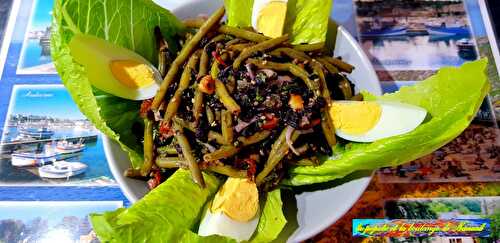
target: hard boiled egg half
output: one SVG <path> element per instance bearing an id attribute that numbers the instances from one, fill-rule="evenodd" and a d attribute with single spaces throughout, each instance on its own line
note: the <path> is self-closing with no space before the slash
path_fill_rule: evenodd
<path id="1" fill-rule="evenodd" d="M 156 93 L 159 87 L 159 82 L 161 82 L 161 75 L 149 62 L 137 53 L 104 40 L 90 35 L 76 34 L 71 40 L 69 44 L 70 51 L 72 56 L 76 62 L 84 66 L 90 83 L 97 88 L 103 91 L 122 98 L 134 100 L 142 100 L 152 98 Z"/>
<path id="2" fill-rule="evenodd" d="M 413 105 L 395 102 L 383 101 L 334 101 L 329 108 L 330 115 L 333 121 L 336 135 L 347 140 L 357 142 L 370 142 L 389 137 L 404 134 L 412 131 L 424 121 L 427 113 L 425 109 Z"/>
<path id="3" fill-rule="evenodd" d="M 275 38 L 283 35 L 283 30 L 285 23 L 287 7 L 288 0 L 255 0 L 252 11 L 252 26 L 256 31 L 261 33 L 268 37 Z"/>
<path id="4" fill-rule="evenodd" d="M 249 240 L 253 234 L 258 224 L 260 215 L 259 204 L 259 199 L 257 187 L 255 183 L 245 178 L 235 178 L 229 177 L 225 183 L 217 193 L 205 213 L 199 227 L 198 234 L 202 236 L 219 235 L 233 238 L 239 242 Z"/>

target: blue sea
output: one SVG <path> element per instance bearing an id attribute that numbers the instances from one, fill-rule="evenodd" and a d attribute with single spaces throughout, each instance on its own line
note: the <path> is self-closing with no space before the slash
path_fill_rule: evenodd
<path id="1" fill-rule="evenodd" d="M 37 170 L 33 168 L 21 168 L 13 167 L 11 164 L 10 158 L 4 158 L 0 160 L 0 183 L 29 184 L 59 184 L 63 185 L 82 184 L 95 184 L 97 180 L 111 184 L 115 184 L 113 177 L 107 163 L 103 149 L 102 138 L 99 134 L 96 142 L 87 142 L 85 150 L 79 153 L 75 153 L 73 157 L 65 158 L 66 161 L 76 161 L 84 163 L 88 165 L 87 170 L 83 174 L 67 179 L 42 179 L 32 172 Z M 57 130 L 53 138 L 61 138 L 96 134 L 96 132 L 85 132 L 68 129 Z M 16 128 L 10 128 L 8 138 L 17 136 L 17 132 Z"/>
<path id="2" fill-rule="evenodd" d="M 28 39 L 25 44 L 23 56 L 21 58 L 20 63 L 20 67 L 23 68 L 27 68 L 36 66 L 49 63 L 51 62 L 51 57 L 49 56 L 43 56 L 41 55 L 42 51 L 42 47 L 39 44 L 39 40 L 37 39 Z"/>
<path id="3" fill-rule="evenodd" d="M 433 70 L 438 69 L 444 66 L 458 66 L 469 60 L 460 56 L 456 42 L 463 38 L 451 37 L 442 37 L 436 38 L 427 35 L 423 36 L 382 37 L 364 39 L 360 42 L 377 70 Z"/>

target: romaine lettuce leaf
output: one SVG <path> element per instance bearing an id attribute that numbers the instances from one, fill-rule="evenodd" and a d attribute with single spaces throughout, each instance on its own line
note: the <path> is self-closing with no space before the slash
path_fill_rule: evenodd
<path id="1" fill-rule="evenodd" d="M 469 125 L 479 108 L 490 87 L 485 72 L 488 60 L 483 59 L 473 62 L 467 63 L 459 67 L 449 67 L 443 68 L 435 75 L 413 86 L 404 87 L 396 93 L 388 94 L 378 97 L 365 93 L 365 99 L 370 100 L 378 100 L 395 101 L 412 104 L 425 108 L 429 113 L 426 121 L 410 133 L 379 140 L 372 143 L 362 144 L 357 144 L 346 150 L 335 159 L 326 160 L 321 166 L 304 166 L 291 169 L 291 178 L 284 182 L 289 185 L 301 185 L 324 182 L 343 177 L 357 170 L 370 170 L 382 167 L 398 165 L 413 160 L 430 153 L 449 142 L 456 137 Z"/>
<path id="2" fill-rule="evenodd" d="M 194 236 L 189 233 L 198 222 L 205 204 L 214 195 L 222 182 L 214 176 L 209 174 L 204 174 L 204 178 L 206 183 L 206 188 L 202 189 L 192 181 L 191 175 L 188 170 L 179 169 L 166 181 L 150 192 L 129 208 L 101 214 L 92 214 L 90 218 L 94 229 L 102 242 L 177 242 L 181 239 L 185 238 L 186 240 L 193 239 Z"/>
<path id="3" fill-rule="evenodd" d="M 193 232 L 196 228 L 206 204 L 213 196 L 222 182 L 214 176 L 209 174 L 204 174 L 205 181 L 207 186 L 203 189 L 193 182 L 188 170 L 179 169 L 165 182 L 161 184 L 128 209 L 121 208 L 115 211 L 98 214 L 92 214 L 90 218 L 94 229 L 100 240 L 104 242 L 117 242 L 122 243 L 131 242 L 208 242 L 236 242 L 228 237 L 215 236 L 202 237 Z M 277 189 L 267 194 L 261 217 L 255 234 L 250 242 L 257 243 L 272 241 L 278 236 L 286 223 L 282 210 L 281 191 Z"/>
<path id="4" fill-rule="evenodd" d="M 158 6 L 149 0 L 122 1 L 116 0 L 103 1 L 99 0 L 89 1 L 85 0 L 55 0 L 52 24 L 51 48 L 52 58 L 65 86 L 84 115 L 102 132 L 107 136 L 120 142 L 123 149 L 127 151 L 134 167 L 138 167 L 142 162 L 142 154 L 140 140 L 130 133 L 132 124 L 138 120 L 138 112 L 134 114 L 130 112 L 132 108 L 138 107 L 139 102 L 122 99 L 118 102 L 106 102 L 110 99 L 96 100 L 96 93 L 88 81 L 85 69 L 74 61 L 70 54 L 68 44 L 74 33 L 81 33 L 93 35 L 107 40 L 113 43 L 135 51 L 147 59 L 152 63 L 156 63 L 156 50 L 153 30 L 155 26 L 160 26 L 165 38 L 175 47 L 173 39 L 177 33 L 184 31 L 182 23 L 173 15 L 169 11 Z M 116 114 L 125 114 L 129 122 L 123 122 L 125 118 L 117 118 Z M 105 98 L 101 92 L 101 98 Z"/>
<path id="5" fill-rule="evenodd" d="M 284 32 L 291 35 L 290 40 L 292 44 L 299 44 L 325 42 L 328 27 L 330 12 L 332 4 L 332 0 L 289 0 L 287 4 L 287 13 Z M 224 0 L 228 21 L 228 25 L 236 27 L 252 27 L 252 12 L 254 0 Z"/>
<path id="6" fill-rule="evenodd" d="M 252 243 L 266 243 L 275 240 L 283 229 L 287 221 L 283 213 L 283 204 L 281 200 L 281 193 L 280 189 L 276 189 L 267 193 L 265 205 L 258 224 L 256 232 L 250 241 Z"/>

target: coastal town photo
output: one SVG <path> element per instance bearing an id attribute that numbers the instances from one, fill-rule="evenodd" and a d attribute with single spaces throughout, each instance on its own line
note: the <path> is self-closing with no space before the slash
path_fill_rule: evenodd
<path id="1" fill-rule="evenodd" d="M 458 66 L 467 61 L 478 59 L 477 49 L 463 0 L 355 0 L 357 16 L 356 20 L 361 44 L 368 55 L 377 71 L 410 70 L 435 70 L 443 66 Z"/>
<path id="2" fill-rule="evenodd" d="M 16 85 L 13 89 L 9 109 L 3 130 L 0 146 L 0 184 L 17 185 L 116 185 L 107 164 L 103 148 L 101 135 L 81 113 L 73 102 L 67 90 L 61 85 Z"/>
<path id="3" fill-rule="evenodd" d="M 51 32 L 50 28 L 52 15 L 53 3 L 55 1 L 49 0 L 33 0 L 33 3 L 31 13 L 26 32 L 17 69 L 17 74 L 55 74 L 56 72 L 54 65 L 52 62 L 50 54 L 50 36 Z"/>

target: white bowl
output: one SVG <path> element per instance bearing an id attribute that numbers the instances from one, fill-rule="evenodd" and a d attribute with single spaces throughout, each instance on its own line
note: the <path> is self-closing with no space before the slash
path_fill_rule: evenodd
<path id="1" fill-rule="evenodd" d="M 320 187 L 316 187 L 314 191 L 306 191 L 301 188 L 292 195 L 288 193 L 284 198 L 285 211 L 288 221 L 286 228 L 280 237 L 281 241 L 296 242 L 305 240 L 320 232 L 332 224 L 347 212 L 358 199 L 367 187 L 371 178 L 371 172 L 364 173 L 360 172 L 340 180 L 336 180 Z M 339 26 L 337 31 L 336 44 L 334 51 L 335 56 L 340 56 L 347 62 L 355 66 L 355 70 L 347 77 L 355 84 L 357 91 L 365 90 L 380 96 L 382 93 L 378 78 L 370 62 L 356 41 L 343 27 Z M 130 165 L 130 161 L 125 152 L 121 150 L 118 144 L 105 136 L 104 141 L 104 150 L 111 170 L 126 197 L 133 203 L 143 197 L 148 191 L 146 182 L 123 177 L 123 173 Z M 158 4 L 170 10 L 181 19 L 195 17 L 201 14 L 208 15 L 222 5 L 222 1 L 209 1 L 193 0 L 177 1 L 155 0 Z M 295 197 L 296 203 L 292 198 Z"/>

